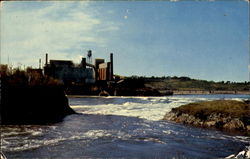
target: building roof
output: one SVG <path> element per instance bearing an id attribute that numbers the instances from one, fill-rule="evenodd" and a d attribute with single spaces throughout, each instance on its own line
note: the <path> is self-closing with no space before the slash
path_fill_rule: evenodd
<path id="1" fill-rule="evenodd" d="M 64 60 L 50 60 L 50 64 L 53 65 L 58 65 L 56 66 L 61 65 L 65 65 L 72 66 L 73 64 L 73 62 L 72 61 Z"/>

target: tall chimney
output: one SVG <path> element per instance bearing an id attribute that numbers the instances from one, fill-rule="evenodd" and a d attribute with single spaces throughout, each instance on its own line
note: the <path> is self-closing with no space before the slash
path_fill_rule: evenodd
<path id="1" fill-rule="evenodd" d="M 41 69 L 41 57 L 39 60 L 39 69 Z"/>
<path id="2" fill-rule="evenodd" d="M 110 58 L 111 68 L 110 72 L 111 80 L 113 80 L 113 53 L 110 53 Z"/>
<path id="3" fill-rule="evenodd" d="M 48 54 L 46 53 L 45 65 L 48 65 Z"/>
<path id="4" fill-rule="evenodd" d="M 86 58 L 82 58 L 81 65 L 85 70 L 86 68 Z"/>

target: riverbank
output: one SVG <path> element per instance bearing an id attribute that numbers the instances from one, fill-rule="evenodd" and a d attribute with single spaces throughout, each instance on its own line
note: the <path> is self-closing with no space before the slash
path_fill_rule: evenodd
<path id="1" fill-rule="evenodd" d="M 250 95 L 250 91 L 228 91 L 218 90 L 214 91 L 204 90 L 174 90 L 173 93 L 175 95 L 190 95 L 195 94 L 193 95 L 206 94 L 243 94 Z"/>
<path id="2" fill-rule="evenodd" d="M 5 72 L 0 72 L 0 79 L 1 87 L 0 94 L 1 92 L 0 123 L 2 125 L 8 125 L 35 124 L 49 124 L 59 122 L 63 120 L 65 116 L 76 113 L 69 107 L 68 99 L 65 94 L 63 85 L 62 85 L 56 80 L 45 77 L 39 75 L 35 76 L 30 76 L 23 71 L 17 70 L 13 73 Z"/>
<path id="3" fill-rule="evenodd" d="M 69 107 L 68 100 L 64 93 L 63 88 L 56 86 L 9 86 L 2 88 L 1 111 L 1 125 L 30 124 L 47 124 L 54 123 L 62 121 L 65 116 L 76 113 Z"/>
<path id="4" fill-rule="evenodd" d="M 177 108 L 174 108 L 168 113 L 164 116 L 164 120 L 168 120 L 173 121 L 179 123 L 192 125 L 202 127 L 210 128 L 214 128 L 233 131 L 240 131 L 246 133 L 250 136 L 250 105 L 242 101 L 228 100 L 217 100 L 213 101 L 209 101 L 197 103 L 193 103 L 181 106 Z"/>

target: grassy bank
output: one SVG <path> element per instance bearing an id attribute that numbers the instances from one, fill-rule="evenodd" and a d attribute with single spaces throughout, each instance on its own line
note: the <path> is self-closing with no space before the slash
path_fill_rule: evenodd
<path id="1" fill-rule="evenodd" d="M 217 101 L 212 101 L 197 103 L 192 103 L 176 108 L 173 109 L 173 111 L 177 111 L 181 113 L 184 113 L 196 116 L 201 116 L 202 114 L 203 118 L 205 118 L 211 114 L 214 113 L 219 114 L 223 114 L 223 116 L 228 116 L 240 118 L 246 117 L 250 117 L 250 104 L 244 103 L 246 102 L 231 100 L 215 100 Z"/>
<path id="2" fill-rule="evenodd" d="M 241 101 L 229 100 L 217 100 L 213 101 L 209 101 L 197 103 L 192 103 L 178 107 L 179 108 L 173 108 L 170 113 L 167 113 L 164 118 L 164 120 L 168 120 L 173 121 L 179 123 L 192 125 L 196 126 L 207 127 L 211 127 L 221 129 L 230 130 L 234 130 L 238 131 L 245 132 L 250 136 L 250 105 L 245 102 Z"/>

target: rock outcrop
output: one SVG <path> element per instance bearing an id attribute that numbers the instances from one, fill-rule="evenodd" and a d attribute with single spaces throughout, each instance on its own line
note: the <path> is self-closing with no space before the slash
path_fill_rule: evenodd
<path id="1" fill-rule="evenodd" d="M 197 103 L 194 103 L 182 106 L 181 107 L 172 109 L 171 112 L 168 113 L 164 116 L 164 120 L 168 120 L 173 121 L 179 123 L 187 124 L 202 127 L 210 127 L 229 130 L 236 130 L 244 132 L 246 132 L 250 135 L 250 105 L 246 103 L 240 101 L 226 100 L 220 100 L 216 101 L 213 101 Z"/>
<path id="2" fill-rule="evenodd" d="M 1 124 L 43 124 L 47 124 L 51 123 L 60 122 L 67 115 L 75 113 L 69 106 L 67 97 L 65 96 L 63 88 L 58 86 L 23 86 L 19 85 L 13 86 L 7 85 L 3 85 L 1 92 L 2 99 L 1 100 Z"/>

